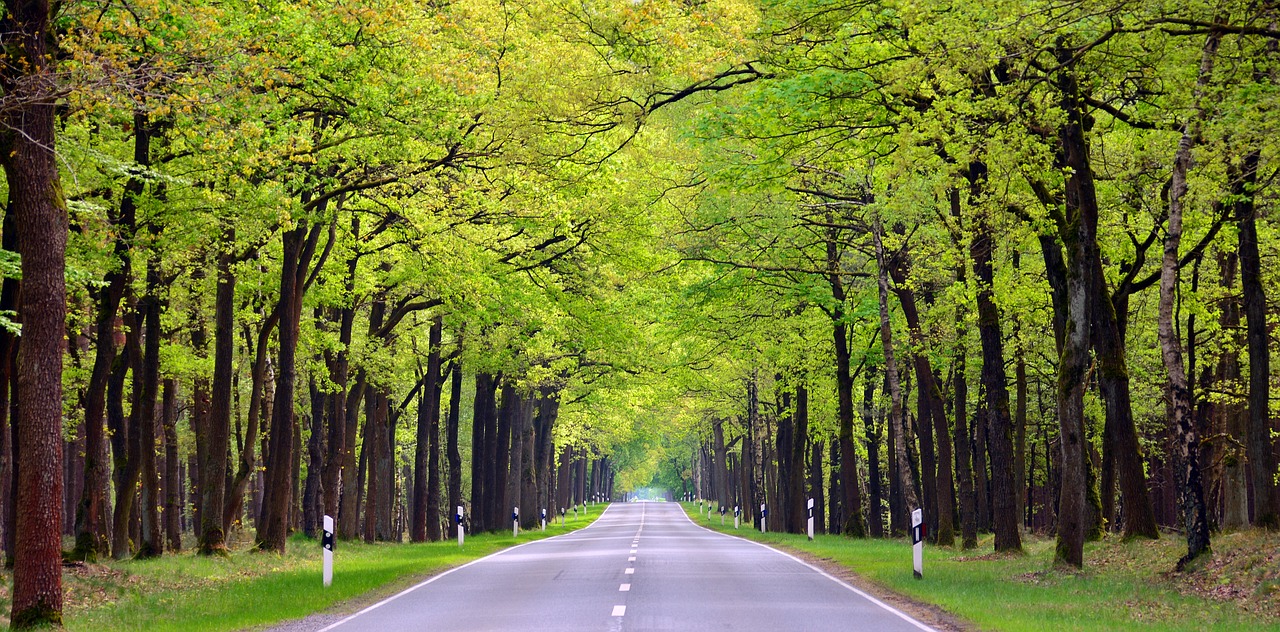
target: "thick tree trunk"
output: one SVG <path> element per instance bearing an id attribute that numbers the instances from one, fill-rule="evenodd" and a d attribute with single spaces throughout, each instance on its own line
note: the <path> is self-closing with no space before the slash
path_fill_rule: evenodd
<path id="1" fill-rule="evenodd" d="M 840 448 L 839 470 L 842 486 L 840 513 L 843 519 L 841 532 L 852 537 L 866 537 L 867 532 L 863 517 L 861 491 L 857 474 L 857 458 L 856 447 L 853 437 L 853 421 L 854 415 L 852 394 L 853 384 L 847 335 L 847 325 L 844 321 L 844 309 L 845 293 L 840 271 L 840 260 L 837 242 L 833 230 L 827 241 L 827 258 L 828 280 L 835 306 L 831 314 L 833 325 L 833 341 L 835 349 L 836 365 L 838 435 Z"/>
<path id="2" fill-rule="evenodd" d="M 16 468 L 14 575 L 10 624 L 17 629 L 62 622 L 61 569 L 62 495 L 62 358 L 65 345 L 66 300 L 65 279 L 68 218 L 54 154 L 54 100 L 40 93 L 50 79 L 49 30 L 50 6 L 47 0 L 6 0 L 8 31 L 1 36 L 8 57 L 6 68 L 0 72 L 0 86 L 13 105 L 3 113 L 4 131 L 0 154 L 8 184 L 10 212 L 14 214 L 21 260 L 22 288 L 17 316 L 23 327 L 17 363 L 16 401 L 21 402 L 15 422 L 15 448 L 21 459 Z"/>
<path id="3" fill-rule="evenodd" d="M 994 301 L 993 274 L 993 236 L 982 209 L 976 209 L 976 230 L 971 247 L 971 252 L 978 284 L 977 293 L 978 325 L 983 351 L 982 375 L 986 400 L 988 449 L 991 456 L 994 545 L 996 552 L 1021 550 L 1017 489 L 1014 476 L 1014 457 L 1012 425 L 1009 410 L 1009 396 L 1004 363 L 1002 335 L 999 323 L 1000 316 Z M 969 166 L 969 176 L 974 197 L 970 202 L 976 206 L 985 186 L 986 165 L 975 162 Z"/>
<path id="4" fill-rule="evenodd" d="M 200 494 L 201 502 L 198 553 L 202 555 L 225 554 L 226 546 L 224 510 L 226 502 L 226 487 L 232 408 L 234 365 L 235 287 L 236 281 L 231 250 L 235 241 L 235 227 L 229 224 L 224 229 L 217 265 L 217 282 L 214 311 L 214 363 L 206 442 L 207 455 L 202 464 Z"/>
<path id="5" fill-rule="evenodd" d="M 420 400 L 417 421 L 418 425 L 415 450 L 413 494 L 413 508 L 411 521 L 410 540 L 416 542 L 440 540 L 439 429 L 439 411 L 441 382 L 440 369 L 440 349 L 442 333 L 442 322 L 438 316 L 433 322 L 429 332 L 429 350 L 423 396 Z"/>
<path id="6" fill-rule="evenodd" d="M 318 224 L 309 227 L 302 221 L 297 227 L 284 233 L 282 257 L 280 299 L 277 308 L 280 320 L 276 391 L 268 437 L 270 454 L 265 455 L 263 511 L 257 537 L 257 549 L 284 553 L 289 529 L 294 435 L 295 431 L 294 394 L 297 376 L 296 367 L 296 354 L 299 335 L 304 283 L 322 226 Z"/>
<path id="7" fill-rule="evenodd" d="M 1132 411 L 1123 327 L 1118 322 L 1119 318 L 1106 287 L 1100 257 L 1092 262 L 1093 269 L 1089 277 L 1091 297 L 1092 343 L 1097 352 L 1098 380 L 1106 406 L 1106 420 L 1104 426 L 1104 448 L 1111 453 L 1124 507 L 1124 537 L 1158 538 L 1158 532 L 1150 499 L 1148 494 L 1145 470 Z M 1096 234 L 1096 213 L 1094 213 L 1094 230 Z M 1098 254 L 1096 248 L 1091 248 L 1094 255 Z"/>
<path id="8" fill-rule="evenodd" d="M 1067 119 L 1060 128 L 1063 165 L 1070 169 L 1066 182 L 1065 212 L 1059 219 L 1059 229 L 1067 256 L 1067 320 L 1059 365 L 1057 391 L 1059 435 L 1061 453 L 1057 543 L 1054 562 L 1080 568 L 1083 564 L 1083 547 L 1089 514 L 1085 468 L 1084 402 L 1085 376 L 1089 361 L 1090 323 L 1089 305 L 1092 252 L 1097 247 L 1094 231 L 1096 223 L 1085 216 L 1096 213 L 1097 205 L 1084 130 L 1083 113 L 1073 68 L 1066 68 L 1058 74 L 1058 85 Z M 1065 65 L 1073 59 L 1074 51 L 1064 47 L 1057 51 L 1058 60 Z"/>

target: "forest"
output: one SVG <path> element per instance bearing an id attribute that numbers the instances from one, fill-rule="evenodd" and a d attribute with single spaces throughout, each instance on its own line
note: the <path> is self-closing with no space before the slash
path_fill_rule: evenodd
<path id="1" fill-rule="evenodd" d="M 626 0 L 184 0 L 4 0 L 0 77 L 0 161 L 4 166 L 0 310 L 0 546 L 13 570 L 11 623 L 19 628 L 60 621 L 62 561 L 223 553 L 238 542 L 281 553 L 295 531 L 316 538 L 323 515 L 336 517 L 338 539 L 430 541 L 452 536 L 459 505 L 470 531 L 506 530 L 513 505 L 524 522 L 650 487 L 759 518 L 764 505 L 771 528 L 803 533 L 806 498 L 816 499 L 820 530 L 856 538 L 901 536 L 911 509 L 922 508 L 932 544 L 970 548 L 992 532 L 995 552 L 1019 551 L 1027 534 L 1055 537 L 1057 564 L 1080 568 L 1088 539 L 1185 538 L 1181 569 L 1209 551 L 1218 532 L 1279 526 L 1276 347 L 1280 281 L 1276 175 L 1280 172 L 1280 4 L 1266 0 Z"/>

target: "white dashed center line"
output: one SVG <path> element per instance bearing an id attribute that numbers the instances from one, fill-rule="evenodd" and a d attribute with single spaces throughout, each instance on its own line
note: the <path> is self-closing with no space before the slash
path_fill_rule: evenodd
<path id="1" fill-rule="evenodd" d="M 630 591 L 631 586 L 632 585 L 628 583 L 624 583 L 620 585 L 619 591 L 621 592 L 625 592 Z"/>
<path id="2" fill-rule="evenodd" d="M 630 556 L 628 560 L 630 562 L 634 562 L 636 559 L 636 557 L 634 556 Z"/>
<path id="3" fill-rule="evenodd" d="M 629 568 L 625 569 L 624 573 L 628 575 L 634 574 L 634 568 Z"/>
<path id="4" fill-rule="evenodd" d="M 612 616 L 616 617 L 620 617 L 625 615 L 626 605 L 615 605 L 612 612 Z"/>

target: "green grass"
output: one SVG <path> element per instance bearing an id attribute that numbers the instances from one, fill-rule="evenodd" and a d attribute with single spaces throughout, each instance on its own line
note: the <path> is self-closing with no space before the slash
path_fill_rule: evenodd
<path id="1" fill-rule="evenodd" d="M 366 544 L 359 542 L 340 542 L 336 545 L 334 583 L 326 589 L 321 580 L 321 550 L 318 542 L 297 535 L 289 540 L 288 553 L 281 555 L 238 551 L 225 558 L 204 558 L 188 552 L 145 561 L 116 561 L 64 569 L 64 622 L 68 630 L 151 630 L 222 631 L 264 626 L 329 610 L 342 613 L 356 606 L 342 603 L 375 591 L 377 595 L 390 594 L 414 584 L 423 577 L 518 544 L 565 533 L 590 524 L 582 519 L 564 526 L 548 525 L 547 531 L 522 532 L 517 542 L 509 533 L 467 535 L 465 547 L 460 550 L 455 540 L 421 544 Z M 5 573 L 0 591 L 0 613 L 9 614 L 11 578 Z M 594 519 L 604 508 L 599 504 L 590 513 Z"/>
<path id="2" fill-rule="evenodd" d="M 1270 578 L 1280 573 L 1276 565 L 1277 536 L 1256 531 L 1217 537 L 1214 541 L 1215 560 L 1196 573 L 1176 574 L 1170 572 L 1186 544 L 1176 535 L 1165 535 L 1161 540 L 1124 542 L 1114 539 L 1086 545 L 1084 572 L 1071 573 L 1052 570 L 1053 539 L 1036 537 L 1024 543 L 1026 555 L 993 556 L 989 535 L 974 552 L 925 545 L 924 580 L 913 578 L 910 546 L 906 539 L 878 540 L 819 535 L 813 543 L 802 535 L 761 533 L 745 525 L 735 532 L 730 517 L 722 528 L 718 516 L 700 517 L 696 504 L 684 504 L 695 524 L 799 552 L 846 567 L 872 584 L 922 603 L 934 604 L 979 629 L 1018 631 L 1067 630 L 1280 630 L 1280 610 Z M 1213 598 L 1206 585 L 1251 587 L 1235 591 L 1236 598 Z"/>

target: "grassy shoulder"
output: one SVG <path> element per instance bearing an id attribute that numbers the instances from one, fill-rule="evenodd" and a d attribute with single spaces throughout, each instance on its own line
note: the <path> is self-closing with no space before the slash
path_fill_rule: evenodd
<path id="1" fill-rule="evenodd" d="M 1185 548 L 1185 541 L 1171 534 L 1157 541 L 1122 542 L 1115 538 L 1086 545 L 1086 568 L 1080 573 L 1058 572 L 1051 567 L 1054 543 L 1051 538 L 1031 538 L 1025 543 L 1025 556 L 992 555 L 989 535 L 978 550 L 925 546 L 924 580 L 913 579 L 910 547 L 905 539 L 862 540 L 820 535 L 811 543 L 804 535 L 762 533 L 745 526 L 735 532 L 730 515 L 721 528 L 719 515 L 701 515 L 696 504 L 686 503 L 684 508 L 698 525 L 799 553 L 812 560 L 847 569 L 869 584 L 916 602 L 935 605 L 977 629 L 1014 631 L 1143 629 L 1148 630 L 1280 630 L 1280 535 L 1255 530 L 1215 536 L 1212 557 L 1193 572 L 1174 574 L 1171 570 Z"/>
<path id="2" fill-rule="evenodd" d="M 141 630 L 223 631 L 262 627 L 324 611 L 342 612 L 364 603 L 359 599 L 374 590 L 378 595 L 407 587 L 422 578 L 519 544 L 566 533 L 590 524 L 590 520 L 570 518 L 565 526 L 549 524 L 546 531 L 525 531 L 515 540 L 510 533 L 468 535 L 461 549 L 455 540 L 418 544 L 339 542 L 335 548 L 334 577 L 331 587 L 323 587 L 320 543 L 298 535 L 290 539 L 286 555 L 237 550 L 225 558 L 198 557 L 189 551 L 146 561 L 118 561 L 64 567 L 64 622 L 67 630 Z M 5 571 L 0 578 L 0 625 L 7 629 L 10 606 L 11 575 Z M 598 516 L 605 506 L 594 506 L 590 518 Z"/>

